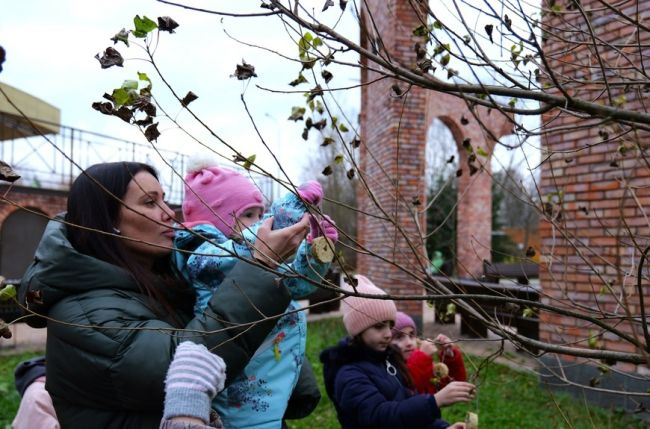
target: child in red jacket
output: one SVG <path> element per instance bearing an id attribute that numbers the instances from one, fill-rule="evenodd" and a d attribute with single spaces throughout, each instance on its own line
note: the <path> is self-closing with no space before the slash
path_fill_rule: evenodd
<path id="1" fill-rule="evenodd" d="M 395 325 L 393 329 L 393 337 L 391 343 L 399 349 L 406 362 L 416 390 L 420 393 L 434 394 L 453 381 L 467 381 L 467 376 L 460 349 L 453 345 L 452 341 L 445 335 L 439 334 L 434 341 L 428 340 L 422 341 L 418 346 L 416 326 L 412 318 L 403 312 L 397 312 Z M 439 362 L 434 362 L 433 356 L 437 353 Z M 440 346 L 439 350 L 436 344 Z"/>

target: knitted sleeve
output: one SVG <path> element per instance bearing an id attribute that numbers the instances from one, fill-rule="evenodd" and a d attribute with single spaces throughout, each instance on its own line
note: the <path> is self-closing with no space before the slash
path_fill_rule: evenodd
<path id="1" fill-rule="evenodd" d="M 409 357 L 407 361 L 407 367 L 414 383 L 415 388 L 418 393 L 428 393 L 433 394 L 437 392 L 432 382 L 433 374 L 433 362 L 432 357 L 419 350 L 415 350 Z"/>

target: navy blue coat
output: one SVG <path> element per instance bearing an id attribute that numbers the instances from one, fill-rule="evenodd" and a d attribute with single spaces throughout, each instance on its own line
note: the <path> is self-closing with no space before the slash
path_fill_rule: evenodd
<path id="1" fill-rule="evenodd" d="M 387 361 L 395 366 L 393 359 L 393 350 L 389 348 L 386 352 L 378 352 L 365 347 L 353 344 L 347 337 L 336 346 L 324 350 L 320 356 L 323 368 L 326 390 L 328 395 L 335 405 L 338 419 L 343 429 L 444 429 L 450 425 L 441 418 L 440 411 L 433 396 L 426 394 L 416 394 L 406 387 L 400 375 L 390 375 L 387 369 Z"/>

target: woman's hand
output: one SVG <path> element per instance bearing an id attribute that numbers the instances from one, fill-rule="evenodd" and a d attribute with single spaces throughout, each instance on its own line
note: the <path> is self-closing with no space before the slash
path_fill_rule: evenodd
<path id="1" fill-rule="evenodd" d="M 285 259 L 295 253 L 299 245 L 306 235 L 309 229 L 309 220 L 308 215 L 304 215 L 300 222 L 288 227 L 277 230 L 272 230 L 273 221 L 273 217 L 266 219 L 259 228 L 257 232 L 257 238 L 254 244 L 252 254 L 253 258 L 266 265 L 271 268 L 275 268 Z"/>
<path id="2" fill-rule="evenodd" d="M 434 397 L 439 408 L 454 404 L 460 402 L 468 402 L 475 398 L 475 387 L 473 384 L 465 382 L 455 382 L 450 383 L 434 395 Z"/>

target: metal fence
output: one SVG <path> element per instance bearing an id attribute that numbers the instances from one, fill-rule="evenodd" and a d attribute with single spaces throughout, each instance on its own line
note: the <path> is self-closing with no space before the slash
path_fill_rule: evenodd
<path id="1" fill-rule="evenodd" d="M 182 152 L 160 149 L 153 144 L 138 143 L 94 132 L 60 125 L 60 133 L 43 136 L 20 137 L 0 142 L 0 160 L 9 163 L 16 172 L 22 176 L 19 183 L 23 186 L 38 188 L 67 190 L 82 170 L 99 162 L 128 161 L 143 162 L 153 166 L 157 169 L 161 183 L 167 195 L 168 203 L 178 204 L 182 201 L 184 185 L 182 178 L 186 172 L 188 154 Z M 275 188 L 271 179 L 254 173 L 249 175 L 266 197 L 273 200 Z M 0 125 L 9 125 L 9 118 L 0 114 Z M 231 169 L 239 169 L 235 164 L 224 166 Z M 244 174 L 250 174 L 241 169 Z"/>

